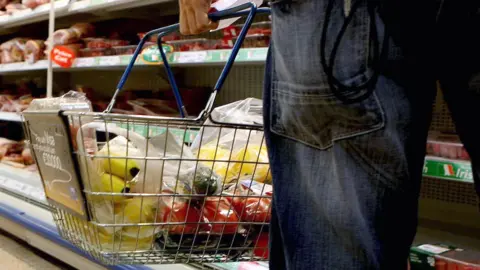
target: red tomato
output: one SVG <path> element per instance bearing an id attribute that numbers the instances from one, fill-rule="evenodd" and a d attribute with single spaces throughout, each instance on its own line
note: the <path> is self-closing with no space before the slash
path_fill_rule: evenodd
<path id="1" fill-rule="evenodd" d="M 271 199 L 267 198 L 248 198 L 244 200 L 243 204 L 237 204 L 241 207 L 240 209 L 236 208 L 237 212 L 241 214 L 241 220 L 245 222 L 269 222 L 271 217 L 271 213 L 270 209 Z"/>
<path id="2" fill-rule="evenodd" d="M 214 224 L 210 224 L 212 233 L 221 234 L 233 234 L 237 232 L 239 219 L 237 214 L 232 206 L 228 201 L 224 199 L 214 198 L 210 198 L 205 201 L 203 209 L 202 216 L 205 220 L 205 222 L 221 222 Z"/>
<path id="3" fill-rule="evenodd" d="M 267 233 L 261 233 L 255 245 L 253 252 L 255 256 L 261 257 L 267 259 L 268 259 L 269 253 L 268 247 L 269 239 L 269 234 Z"/>
<path id="4" fill-rule="evenodd" d="M 248 189 L 243 186 L 239 186 L 235 192 L 235 196 L 231 197 L 227 197 L 228 201 L 231 202 L 233 206 L 236 211 L 241 217 L 241 221 L 246 222 L 269 222 L 271 217 L 271 209 L 270 211 L 271 198 L 261 198 L 255 197 L 249 198 L 241 197 L 238 195 L 248 194 Z"/>
<path id="5" fill-rule="evenodd" d="M 163 215 L 163 222 L 181 222 L 186 224 L 169 225 L 168 230 L 170 233 L 179 234 L 192 234 L 196 232 L 198 223 L 200 220 L 200 215 L 199 210 L 185 202 L 175 202 L 171 208 L 172 205 L 167 206 Z M 202 227 L 202 225 L 199 226 Z"/>

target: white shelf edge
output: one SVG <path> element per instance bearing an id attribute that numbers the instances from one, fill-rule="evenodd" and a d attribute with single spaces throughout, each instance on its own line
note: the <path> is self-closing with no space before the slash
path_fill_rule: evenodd
<path id="1" fill-rule="evenodd" d="M 17 168 L 4 164 L 0 163 L 0 188 L 6 189 L 19 195 L 43 204 L 47 204 L 47 202 L 41 180 L 38 172 L 33 172 L 27 171 L 23 169 Z"/>
<path id="2" fill-rule="evenodd" d="M 21 114 L 20 113 L 10 112 L 1 112 L 0 110 L 0 120 L 9 121 L 19 122 L 23 122 L 23 118 Z"/>
<path id="3" fill-rule="evenodd" d="M 87 69 L 120 68 L 126 67 L 128 62 L 126 59 L 132 55 L 116 55 L 114 56 L 88 57 L 77 58 L 71 68 L 62 68 L 55 64 L 53 68 L 57 71 L 73 71 L 79 69 Z M 48 64 L 48 60 L 41 60 L 33 64 L 29 64 L 25 62 L 21 62 L 6 64 L 0 64 L 0 74 L 24 72 L 35 70 L 47 70 Z M 187 61 L 190 60 L 185 57 L 190 55 L 194 52 L 172 52 L 172 57 L 178 61 L 169 61 L 171 66 L 190 66 L 213 65 L 220 65 L 226 63 L 226 59 L 209 60 L 201 61 L 197 59 L 193 59 L 191 63 Z M 246 48 L 240 50 L 239 54 L 246 51 L 247 53 L 254 52 L 259 52 L 262 54 L 253 56 L 249 59 L 238 57 L 235 62 L 245 64 L 265 64 L 267 48 Z M 207 55 L 217 55 L 228 52 L 230 50 L 212 50 L 210 51 L 197 51 L 196 53 Z M 150 66 L 157 67 L 162 65 L 158 63 L 154 63 L 148 64 L 138 59 L 134 66 Z"/>

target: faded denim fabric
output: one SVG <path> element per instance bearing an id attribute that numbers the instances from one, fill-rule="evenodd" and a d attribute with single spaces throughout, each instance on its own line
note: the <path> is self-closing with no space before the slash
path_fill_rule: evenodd
<path id="1" fill-rule="evenodd" d="M 410 245 L 415 234 L 417 222 L 417 203 L 429 121 L 431 116 L 431 106 L 435 93 L 435 80 L 427 69 L 428 57 L 423 56 L 429 44 L 429 35 L 422 33 L 422 26 L 410 25 L 408 40 L 402 33 L 393 31 L 389 45 L 387 63 L 378 80 L 374 93 L 364 101 L 348 105 L 342 103 L 333 96 L 320 61 L 320 41 L 327 1 L 299 0 L 272 5 L 273 34 L 266 72 L 264 100 L 265 131 L 274 182 L 274 197 L 272 210 L 270 268 L 275 269 L 405 269 Z M 362 6 L 355 14 L 342 42 L 335 64 L 335 75 L 345 83 L 359 85 L 370 76 L 369 65 L 371 43 L 369 21 L 366 6 Z M 336 1 L 328 31 L 336 35 L 345 17 L 343 1 Z M 383 21 L 379 19 L 377 25 L 381 39 L 383 35 Z M 416 39 L 422 46 L 410 47 L 409 39 Z M 332 50 L 334 39 L 327 42 L 327 52 Z M 430 17 L 435 20 L 433 9 Z"/>

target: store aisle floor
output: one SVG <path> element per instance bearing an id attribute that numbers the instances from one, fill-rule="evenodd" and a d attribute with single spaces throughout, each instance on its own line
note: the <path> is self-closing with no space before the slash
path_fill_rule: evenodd
<path id="1" fill-rule="evenodd" d="M 0 264 L 2 269 L 17 270 L 72 270 L 74 269 L 50 256 L 29 246 L 29 245 L 18 239 L 0 230 Z"/>

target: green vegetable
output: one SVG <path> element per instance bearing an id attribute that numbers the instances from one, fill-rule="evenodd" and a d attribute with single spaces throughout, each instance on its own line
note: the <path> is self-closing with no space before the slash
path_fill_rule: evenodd
<path id="1" fill-rule="evenodd" d="M 218 184 L 221 180 L 219 176 L 214 173 L 210 168 L 204 167 L 199 165 L 197 168 L 194 179 L 194 190 L 196 194 L 205 195 L 212 195 L 216 192 L 218 188 Z"/>

